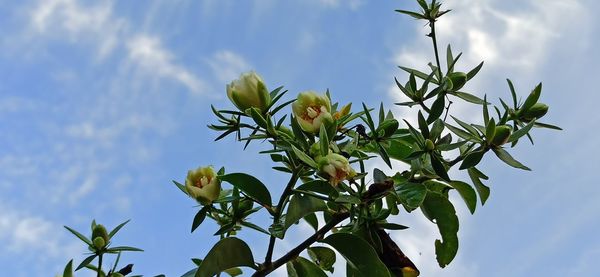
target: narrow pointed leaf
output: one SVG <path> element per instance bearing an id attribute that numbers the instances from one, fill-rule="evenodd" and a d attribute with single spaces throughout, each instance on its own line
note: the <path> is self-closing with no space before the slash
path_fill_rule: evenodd
<path id="1" fill-rule="evenodd" d="M 513 158 L 508 152 L 503 149 L 498 147 L 499 148 L 494 148 L 492 149 L 498 158 L 507 164 L 513 167 L 521 169 L 530 171 L 531 169 L 521 163 Z"/>

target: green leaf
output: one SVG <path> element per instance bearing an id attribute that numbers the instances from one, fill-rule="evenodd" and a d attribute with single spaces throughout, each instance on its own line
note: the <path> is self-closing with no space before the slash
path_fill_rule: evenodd
<path id="1" fill-rule="evenodd" d="M 128 220 L 124 222 L 115 227 L 111 232 L 110 230 L 109 237 L 110 238 L 112 238 L 121 228 L 127 224 L 130 220 Z"/>
<path id="2" fill-rule="evenodd" d="M 350 195 L 341 195 L 335 199 L 335 202 L 338 203 L 345 203 L 356 204 L 360 204 L 361 202 L 361 200 L 357 197 Z"/>
<path id="3" fill-rule="evenodd" d="M 470 133 L 474 136 L 479 136 L 479 134 L 477 130 L 474 127 L 467 123 L 462 121 L 457 118 L 453 116 L 451 116 L 459 125 Z"/>
<path id="4" fill-rule="evenodd" d="M 449 93 L 466 101 L 471 103 L 476 104 L 482 105 L 486 103 L 484 100 L 474 95 L 469 93 L 463 92 L 457 91 L 459 92 L 455 92 Z"/>
<path id="5" fill-rule="evenodd" d="M 445 123 L 445 126 L 453 132 L 453 133 L 466 140 L 471 141 L 477 138 L 476 136 L 472 135 L 469 133 L 447 123 Z"/>
<path id="6" fill-rule="evenodd" d="M 450 181 L 450 177 L 448 175 L 447 170 L 444 165 L 442 161 L 436 156 L 438 155 L 431 154 L 430 157 L 432 166 L 436 174 L 441 178 L 447 181 Z"/>
<path id="7" fill-rule="evenodd" d="M 183 274 L 181 277 L 191 277 L 195 276 L 196 272 L 197 272 L 198 268 L 193 268 L 195 269 L 192 269 Z"/>
<path id="8" fill-rule="evenodd" d="M 410 11 L 404 10 L 394 10 L 397 12 L 408 15 L 416 19 L 425 19 L 427 18 L 418 13 Z"/>
<path id="9" fill-rule="evenodd" d="M 334 272 L 333 266 L 336 260 L 336 256 L 335 252 L 331 249 L 327 247 L 317 246 L 313 247 L 309 247 L 307 250 L 308 254 L 312 261 L 316 264 L 322 269 L 328 271 L 332 273 Z"/>
<path id="10" fill-rule="evenodd" d="M 171 181 L 183 192 L 183 193 L 187 195 L 187 192 L 185 186 L 178 182 L 174 180 Z"/>
<path id="11" fill-rule="evenodd" d="M 240 268 L 236 267 L 234 268 L 232 268 L 224 270 L 224 272 L 233 277 L 244 274 L 243 273 L 243 272 Z"/>
<path id="12" fill-rule="evenodd" d="M 520 109 L 518 109 L 522 112 L 529 110 L 538 100 L 541 94 L 542 87 L 542 83 L 539 83 L 530 94 L 526 99 L 524 103 Z"/>
<path id="13" fill-rule="evenodd" d="M 453 181 L 449 183 L 454 189 L 456 189 L 464 201 L 466 205 L 471 213 L 472 214 L 475 212 L 477 204 L 477 196 L 475 190 L 475 189 L 468 184 L 464 182 L 458 181 Z"/>
<path id="14" fill-rule="evenodd" d="M 218 177 L 220 180 L 225 181 L 231 184 L 243 192 L 248 196 L 262 205 L 271 206 L 272 202 L 270 193 L 266 187 L 261 181 L 254 177 L 250 175 L 243 173 L 230 173 L 232 174 L 223 175 Z"/>
<path id="15" fill-rule="evenodd" d="M 495 120 L 493 118 L 487 123 L 485 134 L 488 141 L 490 141 L 494 138 L 495 134 L 495 130 L 496 126 Z"/>
<path id="16" fill-rule="evenodd" d="M 511 94 L 511 96 L 513 103 L 513 108 L 516 109 L 517 109 L 517 97 L 516 92 L 514 88 L 514 86 L 511 80 L 509 79 L 507 79 L 507 83 L 508 83 Z"/>
<path id="17" fill-rule="evenodd" d="M 67 230 L 77 237 L 89 246 L 91 246 L 93 245 L 90 239 L 89 239 L 85 236 L 73 229 L 67 226 L 64 226 Z"/>
<path id="18" fill-rule="evenodd" d="M 517 140 L 521 137 L 527 134 L 535 124 L 536 123 L 535 120 L 533 120 L 530 122 L 524 127 L 513 132 L 510 136 L 508 140 L 508 142 L 513 142 Z"/>
<path id="19" fill-rule="evenodd" d="M 144 250 L 135 247 L 125 246 L 118 246 L 116 247 L 108 248 L 107 251 L 110 252 L 120 252 L 124 251 L 139 252 L 143 252 Z"/>
<path id="20" fill-rule="evenodd" d="M 398 198 L 400 201 L 408 211 L 412 211 L 420 206 L 424 200 L 427 193 L 426 187 L 421 184 L 417 183 L 411 183 L 407 182 L 399 184 L 395 187 Z"/>
<path id="21" fill-rule="evenodd" d="M 194 217 L 191 229 L 191 232 L 195 232 L 193 231 L 203 222 L 205 218 L 207 213 L 211 206 L 209 205 L 207 205 L 198 211 Z"/>
<path id="22" fill-rule="evenodd" d="M 379 226 L 378 227 L 385 229 L 392 230 L 402 230 L 410 228 L 408 227 L 403 225 L 392 223 L 381 223 L 377 225 Z"/>
<path id="23" fill-rule="evenodd" d="M 474 167 L 468 169 L 468 173 L 470 177 L 470 178 L 474 184 L 477 191 L 482 204 L 483 206 L 489 197 L 490 193 L 490 188 L 483 184 L 480 179 L 488 180 L 487 176 L 482 173 Z"/>
<path id="24" fill-rule="evenodd" d="M 321 124 L 320 129 L 319 135 L 320 149 L 320 154 L 323 156 L 325 156 L 329 154 L 329 140 L 327 134 L 326 127 L 325 129 L 325 124 Z"/>
<path id="25" fill-rule="evenodd" d="M 478 150 L 470 153 L 465 157 L 459 169 L 464 170 L 462 169 L 467 169 L 476 166 L 481 160 L 486 151 L 482 150 Z"/>
<path id="26" fill-rule="evenodd" d="M 377 254 L 371 245 L 359 236 L 347 233 L 335 233 L 326 238 L 321 242 L 328 244 L 338 251 L 346 260 L 349 266 L 359 272 L 362 276 L 379 277 L 388 277 L 390 276 L 387 268 L 379 258 Z"/>
<path id="27" fill-rule="evenodd" d="M 316 214 L 314 213 L 312 214 L 310 214 L 304 217 L 304 220 L 316 231 L 318 230 L 319 226 L 318 220 Z"/>
<path id="28" fill-rule="evenodd" d="M 507 164 L 513 167 L 521 169 L 530 171 L 531 169 L 521 163 L 513 158 L 508 152 L 503 149 L 499 147 L 492 149 L 498 158 Z"/>
<path id="29" fill-rule="evenodd" d="M 423 211 L 429 218 L 434 220 L 441 234 L 442 240 L 436 240 L 435 242 L 436 256 L 439 266 L 443 268 L 449 264 L 455 258 L 458 248 L 458 238 L 457 233 L 459 229 L 459 224 L 454 207 L 448 199 L 442 195 L 437 193 L 429 192 L 425 198 L 421 207 Z"/>
<path id="30" fill-rule="evenodd" d="M 240 222 L 241 225 L 255 230 L 267 235 L 270 235 L 270 233 L 264 229 L 259 226 L 254 224 L 250 222 L 244 221 Z"/>
<path id="31" fill-rule="evenodd" d="M 323 180 L 317 179 L 318 180 L 313 180 L 305 183 L 301 185 L 296 188 L 296 191 L 303 191 L 314 192 L 325 195 L 332 196 L 336 197 L 338 194 L 337 190 L 328 182 Z"/>
<path id="32" fill-rule="evenodd" d="M 299 256 L 294 259 L 295 260 L 289 261 L 286 265 L 287 271 L 289 277 L 327 277 L 327 276 L 320 267 L 315 264 L 307 259 Z"/>
<path id="33" fill-rule="evenodd" d="M 445 107 L 445 95 L 440 94 L 433 103 L 431 107 L 431 109 L 427 119 L 427 123 L 432 123 L 437 119 L 439 119 L 443 112 Z"/>
<path id="34" fill-rule="evenodd" d="M 73 260 L 71 259 L 67 264 L 64 269 L 62 277 L 73 277 L 73 267 L 72 269 Z"/>
<path id="35" fill-rule="evenodd" d="M 250 248 L 245 242 L 235 237 L 227 237 L 216 243 L 203 260 L 195 275 L 197 277 L 211 277 L 230 268 L 239 267 L 248 267 L 255 268 L 254 259 Z"/>
<path id="36" fill-rule="evenodd" d="M 261 115 L 260 111 L 256 108 L 250 108 L 250 113 L 253 119 L 257 125 L 267 130 L 268 124 L 265 118 Z"/>
<path id="37" fill-rule="evenodd" d="M 467 73 L 468 80 L 470 80 L 479 72 L 482 67 L 484 63 L 483 60 L 480 64 L 473 69 Z"/>
<path id="38" fill-rule="evenodd" d="M 430 83 L 431 82 L 435 84 L 439 84 L 440 83 L 436 80 L 432 78 L 429 77 L 431 76 L 415 69 L 410 68 L 401 66 L 398 67 L 401 68 L 401 69 L 421 79 L 425 80 L 430 79 Z"/>
<path id="39" fill-rule="evenodd" d="M 294 224 L 304 217 L 310 214 L 314 213 L 318 211 L 323 211 L 327 209 L 325 202 L 319 199 L 306 195 L 294 194 L 291 198 L 285 217 L 284 230 L 286 230 L 293 224 Z"/>
<path id="40" fill-rule="evenodd" d="M 429 138 L 429 133 L 428 124 L 427 122 L 420 111 L 418 111 L 418 123 L 419 129 L 424 138 Z"/>
<path id="41" fill-rule="evenodd" d="M 536 122 L 535 125 L 536 127 L 552 129 L 557 130 L 563 130 L 562 128 L 554 125 L 538 122 Z"/>
<path id="42" fill-rule="evenodd" d="M 446 54 L 446 60 L 447 64 L 448 72 L 452 72 L 452 69 L 454 62 L 453 54 L 451 49 L 451 45 L 449 44 L 448 43 Z"/>
<path id="43" fill-rule="evenodd" d="M 375 126 L 372 118 L 370 114 L 370 112 L 366 105 L 363 102 L 362 104 L 364 113 L 366 117 L 366 118 L 365 122 L 373 133 L 375 130 Z"/>
<path id="44" fill-rule="evenodd" d="M 292 149 L 296 156 L 302 161 L 308 165 L 313 168 L 317 168 L 318 166 L 316 162 L 309 156 L 303 152 L 292 145 Z"/>
<path id="45" fill-rule="evenodd" d="M 79 271 L 78 270 L 85 267 L 91 263 L 91 262 L 98 256 L 94 254 L 85 258 L 78 266 L 75 270 L 75 271 Z"/>

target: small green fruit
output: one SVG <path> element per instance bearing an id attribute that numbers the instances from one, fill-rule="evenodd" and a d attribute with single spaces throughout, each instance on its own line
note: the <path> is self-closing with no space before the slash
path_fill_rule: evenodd
<path id="1" fill-rule="evenodd" d="M 453 72 L 447 75 L 447 76 L 452 82 L 452 90 L 455 91 L 459 90 L 460 89 L 464 86 L 468 79 L 468 77 L 465 73 L 461 72 Z"/>
<path id="2" fill-rule="evenodd" d="M 101 237 L 97 237 L 93 239 L 93 243 L 96 249 L 101 249 L 105 247 L 106 245 L 106 244 L 105 240 Z"/>
<path id="3" fill-rule="evenodd" d="M 118 272 L 114 272 L 116 273 L 110 273 L 112 274 L 108 277 L 124 277 L 124 275 Z"/>
<path id="4" fill-rule="evenodd" d="M 512 131 L 510 127 L 506 125 L 499 125 L 501 126 L 496 126 L 495 130 L 495 134 L 494 137 L 490 139 L 490 144 L 496 146 L 500 146 L 506 143 L 511 135 L 511 131 Z"/>
<path id="5" fill-rule="evenodd" d="M 540 103 L 536 103 L 527 110 L 523 112 L 522 117 L 522 119 L 526 121 L 530 121 L 536 118 L 538 119 L 542 117 L 548 112 L 548 108 L 549 108 L 546 104 Z"/>
<path id="6" fill-rule="evenodd" d="M 106 229 L 103 225 L 99 224 L 97 224 L 92 231 L 92 241 L 95 243 L 93 244 L 99 248 L 105 247 L 104 246 L 109 243 L 109 238 L 108 233 Z M 102 239 L 102 246 L 98 247 L 96 244 L 97 237 Z"/>
<path id="7" fill-rule="evenodd" d="M 253 208 L 253 206 L 254 202 L 252 200 L 248 199 L 244 199 L 240 201 L 238 208 L 241 213 L 243 213 Z"/>
<path id="8" fill-rule="evenodd" d="M 435 149 L 435 145 L 434 144 L 430 139 L 426 139 L 425 144 L 425 150 L 430 151 L 434 150 Z"/>
<path id="9" fill-rule="evenodd" d="M 381 136 L 385 138 L 392 136 L 398 129 L 399 125 L 398 121 L 394 119 L 387 119 L 382 122 L 379 125 L 377 129 L 377 133 Z"/>

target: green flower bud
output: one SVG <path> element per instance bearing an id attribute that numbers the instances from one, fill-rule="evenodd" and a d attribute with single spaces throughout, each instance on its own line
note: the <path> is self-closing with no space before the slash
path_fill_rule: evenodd
<path id="1" fill-rule="evenodd" d="M 379 125 L 376 130 L 378 134 L 385 138 L 392 136 L 398 129 L 399 125 L 398 121 L 394 119 L 387 119 L 382 122 Z"/>
<path id="2" fill-rule="evenodd" d="M 124 275 L 118 272 L 114 272 L 116 273 L 110 273 L 112 274 L 108 277 L 124 277 Z"/>
<path id="3" fill-rule="evenodd" d="M 435 146 L 433 142 L 433 141 L 429 140 L 431 139 L 426 139 L 425 144 L 425 149 L 426 151 L 430 151 L 434 150 Z"/>
<path id="4" fill-rule="evenodd" d="M 357 174 L 354 170 L 350 165 L 348 159 L 341 155 L 333 153 L 331 153 L 326 156 L 319 158 L 318 163 L 318 168 L 322 175 L 327 178 L 332 186 L 337 186 L 341 181 L 353 178 Z"/>
<path id="5" fill-rule="evenodd" d="M 546 104 L 540 103 L 536 103 L 527 110 L 523 112 L 522 117 L 523 120 L 530 121 L 534 119 L 534 118 L 538 119 L 542 117 L 548 112 L 548 108 L 549 108 Z"/>
<path id="6" fill-rule="evenodd" d="M 264 113 L 271 102 L 270 95 L 261 77 L 253 71 L 252 71 L 241 74 L 239 79 L 233 81 L 229 84 L 226 87 L 228 97 L 239 110 L 243 112 L 252 107 L 256 108 Z"/>
<path id="7" fill-rule="evenodd" d="M 459 90 L 460 89 L 464 86 L 468 79 L 468 75 L 462 72 L 451 72 L 453 73 L 449 73 L 447 76 L 452 82 L 452 90 L 455 91 Z"/>
<path id="8" fill-rule="evenodd" d="M 510 126 L 505 125 L 495 126 L 495 132 L 494 136 L 490 140 L 490 144 L 496 146 L 500 146 L 506 143 L 508 140 L 511 134 L 511 130 Z"/>
<path id="9" fill-rule="evenodd" d="M 104 226 L 100 224 L 97 224 L 92 231 L 92 240 L 94 244 L 97 248 L 101 248 L 108 244 L 109 240 L 108 232 Z M 100 246 L 96 245 L 96 242 L 99 237 L 103 241 L 98 240 L 98 243 L 102 245 Z"/>
<path id="10" fill-rule="evenodd" d="M 195 170 L 190 170 L 187 175 L 185 183 L 185 187 L 187 192 L 190 197 L 194 198 L 204 205 L 210 204 L 213 201 L 219 197 L 221 189 L 221 185 L 219 181 L 213 168 L 209 166 L 210 167 L 200 167 Z"/>
<path id="11" fill-rule="evenodd" d="M 315 134 L 319 132 L 321 125 L 325 122 L 333 122 L 333 118 L 331 114 L 331 106 L 329 98 L 324 95 L 319 95 L 313 91 L 306 91 L 299 94 L 296 101 L 292 105 L 293 114 L 294 114 L 301 129 L 309 133 Z"/>
<path id="12" fill-rule="evenodd" d="M 248 199 L 244 199 L 239 202 L 238 210 L 242 213 L 243 213 L 253 208 L 254 203 L 252 200 Z"/>
<path id="13" fill-rule="evenodd" d="M 101 237 L 97 237 L 93 239 L 93 243 L 96 249 L 101 249 L 105 247 L 106 245 L 106 244 L 105 240 Z"/>

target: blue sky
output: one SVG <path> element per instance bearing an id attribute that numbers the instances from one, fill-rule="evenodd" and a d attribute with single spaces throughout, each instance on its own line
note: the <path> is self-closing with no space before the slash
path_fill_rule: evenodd
<path id="1" fill-rule="evenodd" d="M 205 224 L 193 234 L 188 233 L 195 210 L 194 203 L 172 185 L 171 180 L 184 180 L 187 170 L 202 165 L 225 166 L 229 172 L 251 172 L 279 192 L 284 178 L 271 172 L 268 160 L 254 153 L 265 145 L 253 145 L 246 151 L 231 139 L 213 144 L 215 133 L 204 127 L 213 121 L 208 105 L 231 109 L 224 85 L 244 71 L 254 69 L 262 75 L 270 89 L 284 84 L 292 96 L 306 89 L 323 91 L 329 87 L 335 101 L 374 104 L 382 101 L 399 116 L 411 118 L 415 113 L 391 105 L 402 99 L 393 82 L 393 77 L 406 78 L 395 66 L 405 65 L 423 68 L 433 57 L 423 24 L 392 12 L 398 8 L 414 8 L 412 1 L 321 0 L 290 1 L 260 0 L 93 1 L 73 0 L 0 1 L 0 6 L 0 229 L 0 268 L 14 276 L 53 276 L 72 257 L 81 262 L 84 249 L 61 226 L 66 225 L 85 231 L 93 217 L 110 228 L 129 218 L 133 219 L 114 243 L 138 246 L 147 252 L 125 255 L 125 261 L 135 263 L 135 272 L 151 276 L 161 273 L 177 277 L 192 267 L 189 257 L 203 257 L 214 242 L 215 225 Z M 592 15 L 600 4 L 590 0 L 503 1 L 447 0 L 446 7 L 455 10 L 438 23 L 441 45 L 451 43 L 456 52 L 465 51 L 460 68 L 465 71 L 485 59 L 486 65 L 467 90 L 492 99 L 509 96 L 504 78 L 511 77 L 522 96 L 540 81 L 545 84 L 541 99 L 551 107 L 546 120 L 563 127 L 566 131 L 535 130 L 536 145 L 521 144 L 512 152 L 534 172 L 515 171 L 490 157 L 482 165 L 491 178 L 492 195 L 488 203 L 471 216 L 458 200 L 455 205 L 461 215 L 461 247 L 456 259 L 447 269 L 438 269 L 433 254 L 433 241 L 439 236 L 434 226 L 417 213 L 398 217 L 398 221 L 414 228 L 392 234 L 426 276 L 592 276 L 595 258 L 600 257 L 600 204 L 600 188 L 594 174 L 599 168 L 597 138 L 600 120 L 596 114 L 599 97 L 595 84 L 600 58 L 594 45 L 598 44 L 600 20 Z M 256 259 L 263 259 L 267 239 L 245 230 L 240 236 L 251 240 Z M 477 119 L 477 110 L 457 105 L 455 111 L 464 117 Z M 298 239 L 310 229 L 300 225 L 289 239 Z M 276 255 L 293 246 L 293 241 L 279 244 Z M 343 276 L 343 267 L 338 266 L 335 276 Z M 256 216 L 259 221 L 267 219 L 264 214 Z"/>

